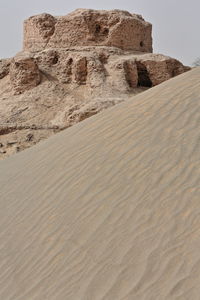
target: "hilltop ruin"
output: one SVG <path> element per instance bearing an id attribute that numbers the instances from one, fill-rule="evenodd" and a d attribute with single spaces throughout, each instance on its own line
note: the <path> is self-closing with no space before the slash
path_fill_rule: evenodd
<path id="1" fill-rule="evenodd" d="M 152 25 L 144 20 L 141 16 L 124 11 L 117 10 L 109 11 L 100 11 L 85 9 L 79 9 L 67 15 L 60 17 L 54 17 L 46 13 L 31 17 L 24 22 L 24 35 L 23 50 L 11 59 L 0 60 L 0 157 L 4 157 L 32 145 L 54 133 L 85 119 L 97 113 L 106 108 L 127 100 L 130 96 L 161 83 L 190 69 L 177 60 L 164 55 L 152 53 Z"/>
<path id="2" fill-rule="evenodd" d="M 55 49 L 83 46 L 99 46 L 116 47 L 125 50 L 145 52 L 152 52 L 152 25 L 144 20 L 140 15 L 132 14 L 126 11 L 115 10 L 111 11 L 102 11 L 83 9 L 79 9 L 65 16 L 59 17 L 54 17 L 48 14 L 43 14 L 31 17 L 24 22 L 24 50 L 33 51 L 39 51 L 50 48 L 57 48 Z"/>

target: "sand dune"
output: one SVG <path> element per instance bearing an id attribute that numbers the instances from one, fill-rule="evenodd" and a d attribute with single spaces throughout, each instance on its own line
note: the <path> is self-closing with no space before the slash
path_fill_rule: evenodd
<path id="1" fill-rule="evenodd" d="M 135 97 L 134 99 L 103 112 L 72 127 L 27 150 L 0 162 L 0 300 L 127 300 L 200 299 L 200 69 L 196 68 Z"/>

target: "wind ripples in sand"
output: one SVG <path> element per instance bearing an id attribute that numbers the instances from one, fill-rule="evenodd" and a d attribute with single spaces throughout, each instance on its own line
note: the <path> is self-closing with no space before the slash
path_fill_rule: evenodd
<path id="1" fill-rule="evenodd" d="M 200 202 L 200 76 L 200 69 L 197 68 L 142 94 L 123 104 L 117 106 L 72 127 L 34 147 L 0 163 L 0 299 L 5 300 L 81 300 L 162 300 L 166 299 L 199 300 L 200 290 Z"/>

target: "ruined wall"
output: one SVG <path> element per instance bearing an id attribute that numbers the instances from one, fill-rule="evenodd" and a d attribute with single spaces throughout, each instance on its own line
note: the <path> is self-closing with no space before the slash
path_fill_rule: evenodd
<path id="1" fill-rule="evenodd" d="M 110 11 L 100 11 L 84 9 L 79 9 L 63 17 L 54 17 L 48 14 L 43 14 L 31 17 L 24 22 L 24 50 L 37 51 L 49 48 L 68 48 L 76 46 L 111 46 L 120 48 L 124 50 L 128 50 L 144 52 L 152 52 L 152 25 L 144 20 L 141 16 L 128 13 L 130 12 L 116 10 Z"/>

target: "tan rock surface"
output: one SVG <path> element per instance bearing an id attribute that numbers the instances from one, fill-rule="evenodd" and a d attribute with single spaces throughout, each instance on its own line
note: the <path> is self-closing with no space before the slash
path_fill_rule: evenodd
<path id="1" fill-rule="evenodd" d="M 181 74 L 186 71 L 190 69 L 182 65 L 178 60 L 163 55 L 147 54 L 146 54 L 142 56 L 139 56 L 137 60 L 138 72 L 143 79 L 145 83 L 145 74 L 147 75 L 148 73 L 148 77 L 153 87 L 169 79 Z M 143 85 L 144 83 L 140 82 L 140 85 Z"/>
<path id="2" fill-rule="evenodd" d="M 9 74 L 9 70 L 11 59 L 1 59 L 0 62 L 0 79 L 4 78 L 5 76 Z"/>
<path id="3" fill-rule="evenodd" d="M 44 14 L 32 17 L 25 21 L 24 26 L 24 50 L 35 51 L 40 51 L 46 48 L 67 48 L 77 46 L 111 46 L 118 47 L 124 50 L 128 50 L 146 52 L 152 52 L 152 39 L 151 35 L 152 27 L 150 23 L 145 22 L 141 16 L 124 11 L 117 10 L 109 11 L 101 11 L 85 9 L 78 9 L 73 12 L 65 16 L 59 17 L 54 17 L 48 14 Z"/>
<path id="4" fill-rule="evenodd" d="M 20 94 L 27 90 L 28 90 L 35 87 L 39 84 L 41 79 L 40 76 L 40 72 L 38 67 L 36 63 L 33 58 L 29 57 L 16 57 L 11 61 L 9 73 L 10 75 L 10 80 L 15 94 Z"/>

